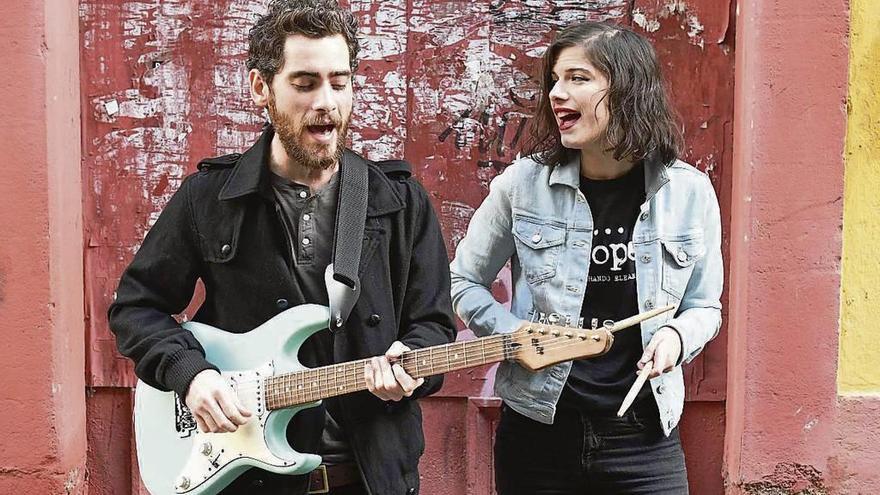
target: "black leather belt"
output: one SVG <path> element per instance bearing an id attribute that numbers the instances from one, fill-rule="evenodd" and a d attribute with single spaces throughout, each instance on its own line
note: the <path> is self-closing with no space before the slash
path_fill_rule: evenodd
<path id="1" fill-rule="evenodd" d="M 331 489 L 357 484 L 361 482 L 360 475 L 357 465 L 353 463 L 330 465 L 321 465 L 309 474 L 309 495 L 316 494 L 325 494 L 329 493 Z"/>

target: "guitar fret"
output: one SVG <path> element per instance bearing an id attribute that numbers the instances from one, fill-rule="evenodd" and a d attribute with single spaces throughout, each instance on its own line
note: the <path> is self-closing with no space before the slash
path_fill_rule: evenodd
<path id="1" fill-rule="evenodd" d="M 363 374 L 363 369 L 368 360 L 360 360 L 346 363 L 341 363 L 289 373 L 266 379 L 266 404 L 269 409 L 277 409 L 316 401 L 327 398 L 367 389 Z M 407 352 L 400 360 L 407 373 L 414 377 L 424 377 L 513 358 L 514 351 L 510 346 L 510 336 L 495 335 L 468 341 L 451 343 Z"/>

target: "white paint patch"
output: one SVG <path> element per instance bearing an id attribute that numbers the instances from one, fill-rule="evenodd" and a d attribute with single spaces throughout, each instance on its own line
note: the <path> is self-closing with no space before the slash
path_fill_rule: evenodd
<path id="1" fill-rule="evenodd" d="M 818 418 L 814 418 L 814 419 L 810 421 L 804 425 L 804 431 L 809 431 L 813 429 L 819 422 Z"/>
<path id="2" fill-rule="evenodd" d="M 120 109 L 118 101 L 115 98 L 104 103 L 104 107 L 106 114 L 110 117 L 114 117 L 118 113 Z"/>
<path id="3" fill-rule="evenodd" d="M 660 22 L 656 19 L 648 19 L 645 13 L 638 9 L 634 9 L 632 16 L 634 23 L 639 26 L 643 29 L 648 32 L 657 32 L 660 28 Z"/>
<path id="4" fill-rule="evenodd" d="M 401 158 L 404 153 L 408 112 L 407 95 L 408 82 L 405 57 L 408 48 L 407 0 L 392 0 L 380 2 L 372 2 L 368 0 L 352 0 L 349 7 L 359 20 L 361 36 L 360 68 L 354 79 L 355 99 L 350 134 L 350 142 L 353 149 L 374 160 Z"/>
<path id="5" fill-rule="evenodd" d="M 705 27 L 693 11 L 684 0 L 667 0 L 657 11 L 655 15 L 650 15 L 643 10 L 638 8 L 634 9 L 632 14 L 633 22 L 647 32 L 652 33 L 659 31 L 661 27 L 661 20 L 674 17 L 680 19 L 680 28 L 685 31 L 691 44 L 698 46 L 702 49 L 705 45 L 705 39 L 700 35 L 704 32 Z"/>

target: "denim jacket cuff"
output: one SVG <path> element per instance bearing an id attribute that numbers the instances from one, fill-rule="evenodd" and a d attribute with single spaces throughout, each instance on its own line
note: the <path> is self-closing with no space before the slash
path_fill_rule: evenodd
<path id="1" fill-rule="evenodd" d="M 665 324 L 658 329 L 658 331 L 664 328 L 669 328 L 673 330 L 678 335 L 680 342 L 680 352 L 676 362 L 675 366 L 680 366 L 684 363 L 687 353 L 684 336 L 680 330 L 670 322 Z"/>

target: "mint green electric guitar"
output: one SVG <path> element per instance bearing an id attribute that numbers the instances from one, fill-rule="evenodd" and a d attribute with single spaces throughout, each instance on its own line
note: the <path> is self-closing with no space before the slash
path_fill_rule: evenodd
<path id="1" fill-rule="evenodd" d="M 308 473 L 322 462 L 318 455 L 296 452 L 286 441 L 286 428 L 292 417 L 302 409 L 317 406 L 322 399 L 368 389 L 362 375 L 366 359 L 311 369 L 304 367 L 297 359 L 299 348 L 310 335 L 328 327 L 330 312 L 325 306 L 307 304 L 286 310 L 252 331 L 242 334 L 229 333 L 204 324 L 189 322 L 183 325 L 204 347 L 208 361 L 216 365 L 245 406 L 255 414 L 234 433 L 205 433 L 200 431 L 182 399 L 172 392 L 162 392 L 139 381 L 136 390 L 134 419 L 139 469 L 145 485 L 152 495 L 185 494 L 216 494 L 251 466 L 276 473 L 292 475 Z M 600 355 L 608 351 L 613 343 L 613 332 L 670 309 L 661 308 L 626 320 L 605 328 L 586 330 L 543 323 L 524 323 L 515 332 L 411 351 L 403 354 L 399 361 L 407 373 L 416 378 L 507 360 L 515 360 L 528 369 L 536 370 L 567 360 Z"/>

